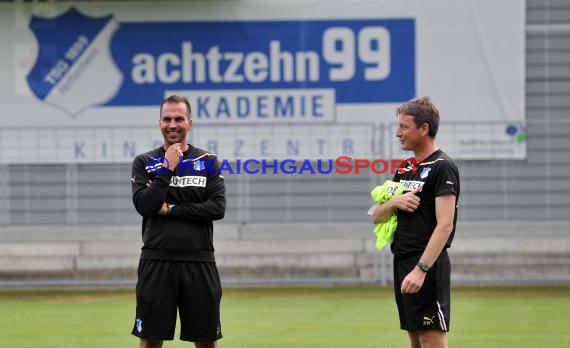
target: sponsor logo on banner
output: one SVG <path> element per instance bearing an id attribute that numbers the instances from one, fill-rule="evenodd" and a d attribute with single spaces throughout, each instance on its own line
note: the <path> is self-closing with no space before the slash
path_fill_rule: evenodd
<path id="1" fill-rule="evenodd" d="M 406 101 L 415 95 L 415 19 L 409 18 L 351 20 L 229 21 L 167 22 L 116 22 L 113 15 L 94 17 L 72 8 L 54 18 L 31 17 L 30 26 L 38 42 L 39 56 L 27 77 L 28 85 L 38 99 L 61 108 L 74 116 L 91 107 L 118 106 L 156 106 L 165 95 L 174 91 L 187 96 L 194 107 L 193 113 L 196 118 L 207 121 L 278 122 L 334 122 L 335 105 L 345 103 L 393 103 Z"/>
<path id="2" fill-rule="evenodd" d="M 34 115 L 23 119 L 11 117 L 0 119 L 0 163 L 72 163 L 129 162 L 139 153 L 164 145 L 159 132 L 149 131 L 161 100 L 174 93 L 189 99 L 196 128 L 188 136 L 187 142 L 232 162 L 247 158 L 262 160 L 339 160 L 338 171 L 354 172 L 365 166 L 382 173 L 388 163 L 379 158 L 410 158 L 397 141 L 393 113 L 395 106 L 416 96 L 430 95 L 447 116 L 438 133 L 438 145 L 456 160 L 526 159 L 526 135 L 524 107 L 524 4 L 516 1 L 501 5 L 516 15 L 498 19 L 494 4 L 478 1 L 473 10 L 482 15 L 481 21 L 469 21 L 470 15 L 448 0 L 411 7 L 400 1 L 387 8 L 375 0 L 365 0 L 366 6 L 322 0 L 308 5 L 301 1 L 285 8 L 276 2 L 242 1 L 228 10 L 226 1 L 180 2 L 179 11 L 160 13 L 160 2 L 128 10 L 125 6 L 58 2 L 46 10 L 36 6 L 10 14 L 0 11 L 0 27 L 5 34 L 3 44 L 14 49 L 2 72 L 13 82 L 17 98 L 4 95 L 6 113 Z M 477 89 L 477 102 L 454 99 L 454 89 Z M 486 47 L 507 47 L 494 52 L 490 61 Z M 32 141 L 21 147 L 16 139 L 28 139 L 32 133 Z M 480 103 L 487 105 L 485 113 L 477 112 Z M 441 19 L 442 10 L 455 20 Z M 344 157 L 355 159 L 351 168 Z M 162 168 L 159 162 L 146 170 Z M 473 32 L 482 40 L 473 42 Z M 478 78 L 492 72 L 489 79 Z M 441 56 L 442 46 L 448 54 Z M 475 64 L 456 64 L 471 61 Z"/>

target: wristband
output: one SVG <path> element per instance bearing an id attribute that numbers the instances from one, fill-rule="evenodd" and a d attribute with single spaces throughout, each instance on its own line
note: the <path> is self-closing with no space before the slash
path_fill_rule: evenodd
<path id="1" fill-rule="evenodd" d="M 168 204 L 167 215 L 170 215 L 173 207 L 175 206 L 172 204 Z"/>

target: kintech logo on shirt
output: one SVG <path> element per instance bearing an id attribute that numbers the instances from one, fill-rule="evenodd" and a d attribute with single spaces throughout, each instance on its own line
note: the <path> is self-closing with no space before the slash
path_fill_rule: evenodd
<path id="1" fill-rule="evenodd" d="M 170 185 L 168 186 L 177 187 L 206 187 L 207 179 L 206 177 L 202 176 L 173 176 L 171 179 Z"/>

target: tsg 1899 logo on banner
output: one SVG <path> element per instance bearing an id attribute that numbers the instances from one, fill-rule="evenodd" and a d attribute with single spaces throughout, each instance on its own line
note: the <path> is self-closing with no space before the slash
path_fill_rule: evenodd
<path id="1" fill-rule="evenodd" d="M 30 26 L 38 41 L 40 49 L 36 64 L 28 76 L 28 84 L 37 98 L 57 106 L 74 115 L 92 106 L 132 106 L 155 105 L 169 90 L 186 91 L 195 106 L 194 116 L 204 119 L 290 118 L 294 120 L 333 121 L 335 103 L 395 103 L 407 100 L 415 95 L 415 20 L 407 18 L 356 20 L 248 21 L 148 22 L 117 22 L 112 15 L 95 19 L 72 8 L 55 18 L 32 17 Z"/>

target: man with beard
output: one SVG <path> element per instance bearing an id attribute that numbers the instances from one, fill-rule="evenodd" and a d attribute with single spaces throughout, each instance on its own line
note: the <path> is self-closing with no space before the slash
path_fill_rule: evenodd
<path id="1" fill-rule="evenodd" d="M 136 316 L 132 334 L 140 338 L 140 348 L 161 348 L 164 340 L 173 340 L 178 310 L 181 322 L 181 340 L 194 342 L 197 348 L 214 348 L 218 339 L 222 337 L 220 322 L 221 283 L 215 261 L 213 241 L 213 221 L 224 217 L 226 207 L 225 188 L 223 176 L 219 175 L 219 163 L 214 155 L 187 143 L 186 138 L 192 127 L 191 108 L 186 98 L 174 95 L 163 100 L 160 107 L 159 126 L 164 139 L 163 146 L 137 156 L 133 161 L 131 181 L 134 207 L 142 217 L 142 235 L 143 245 L 140 258 L 136 291 Z"/>

